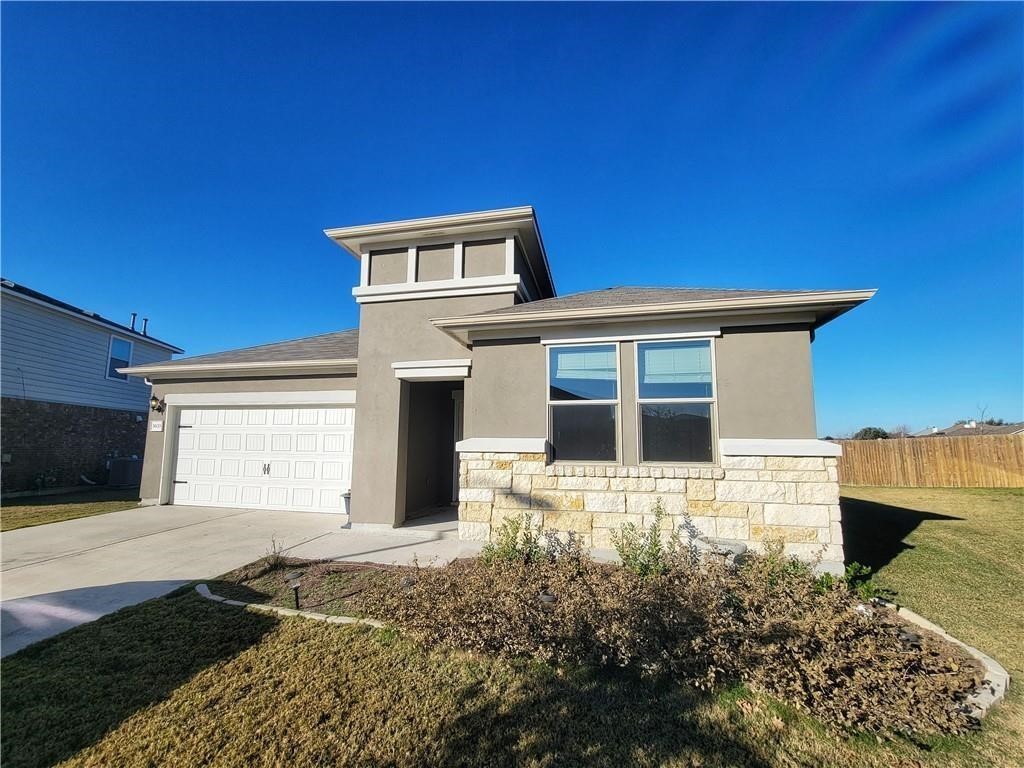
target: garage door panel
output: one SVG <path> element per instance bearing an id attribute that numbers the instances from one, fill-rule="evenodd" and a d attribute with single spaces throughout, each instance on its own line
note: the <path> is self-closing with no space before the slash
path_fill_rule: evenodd
<path id="1" fill-rule="evenodd" d="M 306 408 L 202 408 L 182 409 L 179 414 L 182 429 L 178 430 L 178 454 L 175 461 L 174 503 L 218 505 L 237 507 L 345 512 L 345 496 L 351 484 L 351 455 L 353 444 L 354 409 L 350 407 Z"/>

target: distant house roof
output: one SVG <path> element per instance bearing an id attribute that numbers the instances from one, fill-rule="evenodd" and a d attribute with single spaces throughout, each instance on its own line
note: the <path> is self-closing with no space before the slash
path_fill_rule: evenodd
<path id="1" fill-rule="evenodd" d="M 86 321 L 106 326 L 124 336 L 144 341 L 166 349 L 173 353 L 183 353 L 182 349 L 99 315 L 95 313 L 78 307 L 4 278 L 0 278 L 0 284 L 5 292 L 10 292 L 37 304 L 47 305 L 64 313 L 77 316 Z"/>
<path id="2" fill-rule="evenodd" d="M 1024 434 L 1024 422 L 995 425 L 980 423 L 975 420 L 965 421 L 941 429 L 932 427 L 913 434 L 917 437 L 942 436 L 949 437 L 973 436 L 982 435 L 1005 435 Z"/>
<path id="3" fill-rule="evenodd" d="M 239 369 L 261 370 L 265 369 L 298 370 L 308 373 L 310 369 L 322 368 L 350 367 L 355 364 L 358 352 L 358 328 L 221 352 L 183 358 L 120 370 L 133 375 L 166 377 L 178 372 L 192 374 L 217 370 L 233 371 L 237 373 Z"/>

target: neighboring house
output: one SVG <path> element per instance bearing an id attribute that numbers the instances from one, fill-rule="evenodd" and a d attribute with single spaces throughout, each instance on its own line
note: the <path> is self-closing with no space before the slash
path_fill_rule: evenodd
<path id="1" fill-rule="evenodd" d="M 93 483 L 105 483 L 109 460 L 119 456 L 143 455 L 147 414 L 151 388 L 142 378 L 123 374 L 117 369 L 130 365 L 144 365 L 165 361 L 181 349 L 146 335 L 145 329 L 138 331 L 5 279 L 0 282 L 0 378 L 2 425 L 0 452 L 3 491 L 15 491 L 81 485 L 83 476 Z"/>
<path id="2" fill-rule="evenodd" d="M 974 436 L 983 435 L 987 436 L 994 435 L 1011 435 L 1024 434 L 1024 422 L 994 425 L 974 420 L 962 421 L 945 428 L 930 427 L 914 434 L 913 437 L 929 437 L 933 436 L 954 437 Z"/>
<path id="3" fill-rule="evenodd" d="M 328 230 L 326 235 L 361 262 L 361 278 L 353 294 L 360 307 L 360 328 L 235 351 L 130 367 L 127 373 L 151 378 L 163 412 L 151 414 L 141 496 L 152 503 L 350 512 L 352 523 L 393 526 L 458 498 L 459 533 L 466 539 L 486 540 L 507 516 L 527 513 L 547 529 L 577 532 L 588 546 L 611 547 L 610 532 L 626 520 L 647 521 L 659 499 L 674 522 L 704 536 L 760 544 L 767 536 L 784 539 L 789 551 L 809 558 L 821 552 L 828 567 L 840 568 L 843 558 L 836 463 L 840 446 L 816 439 L 810 346 L 817 328 L 872 297 L 873 291 L 708 290 L 684 288 L 615 288 L 558 297 L 532 207 L 525 207 Z"/>

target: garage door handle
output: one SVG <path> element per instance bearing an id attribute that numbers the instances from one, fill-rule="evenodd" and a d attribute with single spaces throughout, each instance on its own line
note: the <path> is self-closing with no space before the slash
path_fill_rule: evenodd
<path id="1" fill-rule="evenodd" d="M 173 484 L 187 484 L 188 481 L 176 480 L 172 481 Z"/>

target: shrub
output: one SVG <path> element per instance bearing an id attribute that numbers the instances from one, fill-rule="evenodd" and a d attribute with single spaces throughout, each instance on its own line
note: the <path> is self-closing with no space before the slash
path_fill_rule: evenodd
<path id="1" fill-rule="evenodd" d="M 864 611 L 841 578 L 828 583 L 772 546 L 765 555 L 751 555 L 739 566 L 694 557 L 686 548 L 663 546 L 659 557 L 638 556 L 643 567 L 632 569 L 594 562 L 582 554 L 570 557 L 524 556 L 518 548 L 503 546 L 501 534 L 491 552 L 517 552 L 515 556 L 455 561 L 444 568 L 421 568 L 411 580 L 399 569 L 366 589 L 362 610 L 396 625 L 421 642 L 487 653 L 530 657 L 553 664 L 620 665 L 707 689 L 741 682 L 807 710 L 828 723 L 850 729 L 926 733 L 959 732 L 972 725 L 961 702 L 980 683 L 977 665 L 965 658 L 959 649 L 930 635 L 910 637 L 893 611 L 879 607 Z"/>
<path id="2" fill-rule="evenodd" d="M 485 545 L 480 556 L 486 564 L 492 564 L 499 561 L 510 562 L 533 563 L 547 558 L 539 533 L 530 526 L 530 514 L 526 513 L 520 516 L 506 518 L 498 529 L 496 540 Z"/>
<path id="3" fill-rule="evenodd" d="M 654 511 L 654 520 L 647 528 L 642 528 L 631 522 L 627 522 L 612 534 L 612 541 L 623 566 L 642 578 L 664 574 L 670 567 L 670 552 L 678 546 L 678 534 L 674 532 L 668 548 L 662 542 L 661 526 L 666 516 L 661 497 L 656 500 Z"/>

